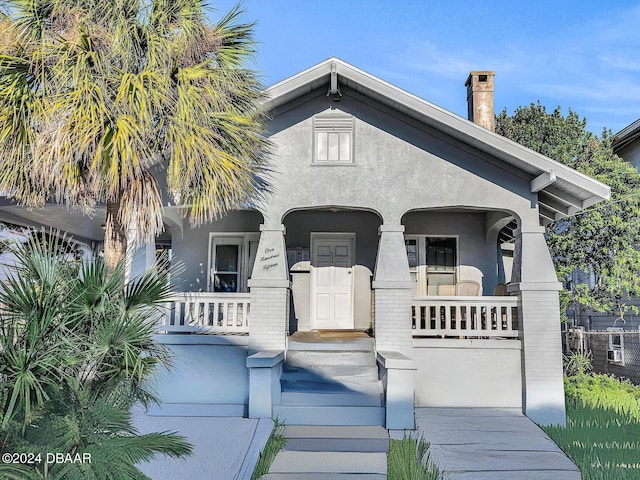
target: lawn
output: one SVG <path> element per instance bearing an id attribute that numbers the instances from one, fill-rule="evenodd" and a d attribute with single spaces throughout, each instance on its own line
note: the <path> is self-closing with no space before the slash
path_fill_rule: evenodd
<path id="1" fill-rule="evenodd" d="M 552 426 L 543 428 L 547 433 L 581 469 L 583 480 L 611 480 L 640 479 L 640 388 L 627 381 L 620 381 L 612 376 L 583 373 L 565 378 L 565 389 L 567 400 L 567 427 Z"/>

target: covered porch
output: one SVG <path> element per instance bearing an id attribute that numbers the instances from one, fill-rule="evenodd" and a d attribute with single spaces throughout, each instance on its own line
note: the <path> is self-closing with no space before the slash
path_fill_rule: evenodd
<path id="1" fill-rule="evenodd" d="M 281 238 L 281 252 L 272 247 L 261 247 L 260 216 L 257 212 L 235 212 L 219 222 L 198 229 L 173 232 L 168 243 L 173 261 L 186 267 L 177 282 L 183 291 L 175 294 L 158 320 L 159 331 L 165 333 L 250 334 L 251 282 L 258 261 L 258 277 L 283 264 L 289 295 L 288 321 L 282 335 L 303 331 L 328 329 L 361 330 L 375 336 L 376 319 L 374 273 L 380 257 L 389 255 L 381 241 L 382 218 L 375 212 L 343 207 L 297 209 L 284 216 Z M 512 274 L 514 244 L 512 235 L 515 222 L 509 213 L 458 209 L 453 210 L 410 211 L 402 217 L 404 251 L 391 253 L 404 261 L 393 265 L 399 276 L 410 279 L 403 287 L 409 291 L 411 300 L 403 322 L 411 329 L 413 337 L 517 338 L 521 316 L 518 312 L 518 296 L 509 293 L 507 286 Z"/>

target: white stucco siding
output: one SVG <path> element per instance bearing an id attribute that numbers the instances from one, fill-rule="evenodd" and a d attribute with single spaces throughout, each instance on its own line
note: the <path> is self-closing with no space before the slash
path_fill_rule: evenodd
<path id="1" fill-rule="evenodd" d="M 527 216 L 535 203 L 535 195 L 530 193 L 529 181 L 494 165 L 472 149 L 444 141 L 439 134 L 396 113 L 374 108 L 351 97 L 345 92 L 340 102 L 333 104 L 342 111 L 354 115 L 355 164 L 340 166 L 321 166 L 312 164 L 313 115 L 328 110 L 331 101 L 323 96 L 309 102 L 295 110 L 284 113 L 273 122 L 271 138 L 276 147 L 273 159 L 275 189 L 264 206 L 264 215 L 277 224 L 288 211 L 301 207 L 338 205 L 372 209 L 380 213 L 386 222 L 399 219 L 404 212 L 417 208 L 429 208 L 465 206 L 483 209 L 509 209 L 521 216 Z"/>
<path id="2" fill-rule="evenodd" d="M 520 408 L 522 404 L 521 353 L 520 340 L 473 340 L 451 339 L 414 339 L 414 356 L 418 370 L 416 377 L 416 406 L 425 407 L 471 407 Z"/>
<path id="3" fill-rule="evenodd" d="M 185 227 L 181 233 L 178 229 L 172 231 L 172 246 L 173 263 L 182 265 L 184 269 L 175 280 L 179 291 L 207 291 L 207 279 L 209 248 L 209 234 L 213 232 L 232 232 L 236 233 L 251 232 L 259 232 L 259 227 L 263 220 L 261 214 L 255 211 L 238 211 L 233 212 L 217 221 L 194 228 Z"/>
<path id="4" fill-rule="evenodd" d="M 161 369 L 152 382 L 152 387 L 163 404 L 237 405 L 241 407 L 247 404 L 249 392 L 248 383 L 249 375 L 245 365 L 247 354 L 247 337 L 223 337 L 168 335 L 159 335 L 156 340 L 167 346 L 173 355 L 173 367 L 169 370 Z"/>

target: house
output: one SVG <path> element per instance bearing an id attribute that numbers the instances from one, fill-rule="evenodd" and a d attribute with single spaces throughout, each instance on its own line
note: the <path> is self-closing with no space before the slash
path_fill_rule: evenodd
<path id="1" fill-rule="evenodd" d="M 636 120 L 615 134 L 612 140 L 612 147 L 615 153 L 630 163 L 640 172 L 640 119 Z"/>
<path id="2" fill-rule="evenodd" d="M 575 312 L 574 324 L 592 331 L 604 331 L 608 329 L 618 329 L 636 331 L 640 328 L 640 317 L 632 312 L 626 312 L 623 318 L 618 314 L 613 314 L 606 312 L 595 312 L 588 309 L 583 309 L 578 306 Z M 640 173 L 640 118 L 625 127 L 614 135 L 611 142 L 613 152 L 636 168 Z M 581 272 L 575 271 L 573 283 L 586 283 L 591 287 L 595 286 L 596 279 L 594 275 L 587 272 Z M 640 307 L 640 299 L 632 298 L 630 304 Z"/>
<path id="3" fill-rule="evenodd" d="M 494 72 L 472 72 L 466 82 L 471 122 L 404 91 L 337 58 L 331 58 L 270 87 L 268 135 L 274 143 L 272 191 L 256 208 L 233 212 L 212 223 L 194 229 L 183 223 L 177 207 L 165 208 L 166 235 L 135 253 L 131 268 L 150 266 L 160 248 L 186 267 L 179 280 L 183 291 L 159 318 L 159 339 L 176 353 L 176 369 L 157 378 L 157 391 L 164 404 L 155 414 L 280 416 L 290 422 L 379 423 L 391 428 L 413 428 L 413 406 L 519 408 L 538 424 L 565 423 L 558 295 L 560 287 L 544 238 L 544 224 L 609 198 L 609 187 L 492 132 Z M 11 205 L 0 207 L 1 219 L 59 226 L 88 241 L 102 239 L 100 213 L 93 219 L 74 217 L 55 205 L 29 213 Z M 313 391 L 313 385 L 340 384 L 342 389 Z M 337 341 L 322 342 L 322 335 Z"/>

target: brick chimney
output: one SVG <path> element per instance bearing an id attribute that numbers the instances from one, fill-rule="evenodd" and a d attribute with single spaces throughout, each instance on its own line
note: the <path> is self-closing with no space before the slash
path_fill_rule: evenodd
<path id="1" fill-rule="evenodd" d="M 495 131 L 494 89 L 494 80 L 495 72 L 491 71 L 472 71 L 469 75 L 465 83 L 467 90 L 468 114 L 468 119 L 481 126 L 491 131 Z"/>

